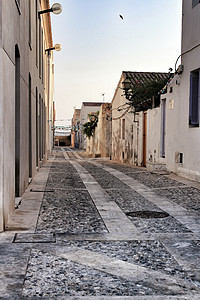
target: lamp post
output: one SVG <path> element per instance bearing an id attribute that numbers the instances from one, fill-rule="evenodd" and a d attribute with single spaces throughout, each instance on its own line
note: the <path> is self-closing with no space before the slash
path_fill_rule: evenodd
<path id="1" fill-rule="evenodd" d="M 38 12 L 38 18 L 40 18 L 40 15 L 47 13 L 52 12 L 57 15 L 61 13 L 62 12 L 62 8 L 61 4 L 57 3 L 54 3 L 50 9 L 43 10 Z"/>
<path id="2" fill-rule="evenodd" d="M 125 93 L 129 92 L 128 91 L 131 87 L 131 82 L 129 78 L 127 78 L 122 82 L 124 86 Z"/>
<path id="3" fill-rule="evenodd" d="M 61 45 L 59 44 L 55 44 L 54 47 L 46 49 L 45 48 L 45 52 L 48 52 L 48 55 L 50 51 L 55 50 L 58 52 L 62 49 Z"/>

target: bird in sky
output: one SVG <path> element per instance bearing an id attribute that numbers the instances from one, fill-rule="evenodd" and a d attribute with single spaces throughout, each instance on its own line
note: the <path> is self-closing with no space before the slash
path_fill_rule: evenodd
<path id="1" fill-rule="evenodd" d="M 119 17 L 123 20 L 124 19 L 122 15 L 119 15 Z"/>

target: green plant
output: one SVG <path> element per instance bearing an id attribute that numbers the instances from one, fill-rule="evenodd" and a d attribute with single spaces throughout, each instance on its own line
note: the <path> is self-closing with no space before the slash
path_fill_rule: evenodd
<path id="1" fill-rule="evenodd" d="M 131 84 L 129 89 L 122 89 L 124 90 L 124 94 L 127 100 L 127 105 L 130 107 L 134 107 L 135 112 L 148 110 L 154 106 L 155 107 L 159 105 L 160 100 L 160 96 L 159 92 L 166 84 L 169 79 L 168 77 L 166 78 L 156 78 L 153 80 L 140 80 L 140 79 L 133 81 L 130 80 Z"/>
<path id="2" fill-rule="evenodd" d="M 98 119 L 99 111 L 96 113 L 92 114 L 88 114 L 89 120 L 89 121 L 84 124 L 83 125 L 83 131 L 89 139 L 94 133 L 96 125 L 97 127 Z"/>

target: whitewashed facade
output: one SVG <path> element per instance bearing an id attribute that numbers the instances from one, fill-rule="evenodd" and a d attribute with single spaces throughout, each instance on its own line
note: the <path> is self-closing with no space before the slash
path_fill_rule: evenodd
<path id="1" fill-rule="evenodd" d="M 112 116 L 111 105 L 110 103 L 106 103 L 101 105 L 100 110 L 98 117 L 98 121 L 92 136 L 91 137 L 87 137 L 87 146 L 86 150 L 87 154 L 93 157 L 110 157 L 111 159 L 112 153 Z"/>
<path id="2" fill-rule="evenodd" d="M 163 159 L 165 161 L 167 169 L 187 178 L 200 181 L 200 158 L 199 154 L 200 144 L 200 129 L 199 125 L 200 105 L 199 106 L 200 98 L 200 41 L 200 5 L 199 1 L 193 0 L 183 0 L 183 6 L 182 29 L 182 43 L 181 58 L 178 62 L 178 65 L 181 64 L 180 73 L 175 76 L 168 86 L 167 90 L 167 94 L 162 95 L 160 117 L 160 124 L 164 124 L 165 130 L 163 131 L 160 127 L 160 135 L 161 139 L 156 140 L 160 141 L 161 153 L 163 146 L 164 148 L 160 156 L 164 156 Z M 152 123 L 156 121 L 153 118 Z M 164 146 L 163 145 L 163 136 L 164 138 Z M 151 142 L 150 148 L 152 148 L 152 144 Z M 165 107 L 163 112 L 162 107 Z"/>
<path id="3" fill-rule="evenodd" d="M 157 122 L 160 124 L 160 119 L 159 108 L 142 111 L 134 112 L 134 108 L 132 109 L 126 104 L 127 100 L 124 94 L 124 86 L 123 82 L 128 78 L 133 81 L 137 81 L 143 83 L 146 81 L 150 82 L 156 80 L 156 78 L 164 80 L 169 75 L 166 73 L 144 72 L 122 72 L 122 74 L 115 92 L 112 102 L 112 159 L 116 161 L 125 162 L 138 166 L 147 166 L 151 160 L 153 163 L 153 157 L 159 153 L 159 145 L 157 142 L 157 135 L 160 135 L 160 131 Z M 151 154 L 149 148 L 153 146 L 153 155 Z M 150 121 L 153 117 L 153 123 Z M 156 146 L 154 144 L 153 140 L 155 140 Z"/>
<path id="4" fill-rule="evenodd" d="M 79 148 L 82 149 L 86 150 L 87 144 L 87 138 L 85 134 L 81 131 L 83 124 L 85 124 L 88 120 L 88 114 L 93 113 L 97 113 L 95 112 L 100 111 L 100 108 L 103 103 L 101 102 L 83 102 L 81 107 L 80 116 L 80 128 L 78 137 L 79 139 Z"/>
<path id="5" fill-rule="evenodd" d="M 51 22 L 49 14 L 42 15 L 39 19 L 37 11 L 49 9 L 49 1 L 45 0 L 31 1 L 33 0 L 0 0 L 0 110 L 0 231 L 4 230 L 9 218 L 15 210 L 15 197 L 20 197 L 24 192 L 37 170 L 48 157 L 50 155 L 53 143 L 53 133 L 52 129 L 53 111 L 53 81 L 54 73 L 52 61 L 52 54 L 44 51 L 52 46 Z"/>

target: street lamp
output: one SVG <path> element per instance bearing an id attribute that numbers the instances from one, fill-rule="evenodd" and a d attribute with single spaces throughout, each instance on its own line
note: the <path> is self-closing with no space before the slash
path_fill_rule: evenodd
<path id="1" fill-rule="evenodd" d="M 48 53 L 53 50 L 60 51 L 62 48 L 60 44 L 55 44 L 55 46 L 51 48 L 45 49 L 45 52 L 49 52 Z"/>
<path id="2" fill-rule="evenodd" d="M 129 78 L 127 78 L 121 83 L 123 83 L 125 92 L 129 92 L 128 91 L 131 87 L 131 82 Z"/>
<path id="3" fill-rule="evenodd" d="M 54 3 L 50 9 L 43 10 L 38 12 L 38 16 L 40 19 L 40 15 L 43 14 L 47 13 L 52 12 L 57 15 L 61 13 L 62 12 L 62 8 L 61 4 L 57 3 Z"/>

